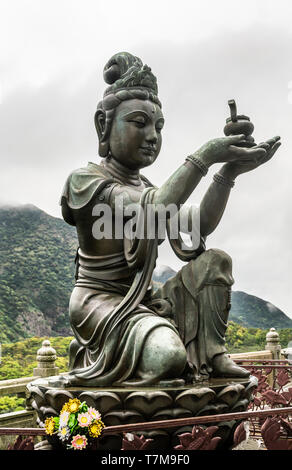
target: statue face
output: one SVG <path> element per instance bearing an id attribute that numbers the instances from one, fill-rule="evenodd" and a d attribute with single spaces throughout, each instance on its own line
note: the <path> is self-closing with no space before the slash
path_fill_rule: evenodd
<path id="1" fill-rule="evenodd" d="M 160 151 L 162 140 L 161 135 L 161 131 L 164 124 L 163 114 L 159 106 L 150 101 L 134 99 L 124 101 L 118 106 L 113 121 L 109 141 L 109 145 L 113 158 L 128 168 L 134 170 L 149 166 L 155 161 Z"/>

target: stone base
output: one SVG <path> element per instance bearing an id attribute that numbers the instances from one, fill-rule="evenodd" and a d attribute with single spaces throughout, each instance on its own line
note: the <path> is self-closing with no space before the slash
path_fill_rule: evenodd
<path id="1" fill-rule="evenodd" d="M 52 416 L 57 416 L 64 404 L 71 398 L 78 398 L 101 412 L 103 422 L 108 426 L 142 422 L 221 414 L 245 411 L 253 397 L 252 393 L 257 385 L 257 380 L 254 376 L 247 379 L 215 379 L 190 386 L 169 387 L 111 388 L 83 388 L 73 387 L 64 389 L 50 386 L 46 379 L 38 379 L 27 385 L 32 402 L 32 407 L 36 410 L 38 417 L 37 423 L 42 427 L 46 418 Z M 148 449 L 170 449 L 179 444 L 178 434 L 191 431 L 192 426 L 183 426 L 185 427 L 136 432 L 137 434 L 154 440 Z M 216 423 L 219 428 L 215 435 L 222 438 L 218 448 L 227 449 L 232 446 L 234 428 L 238 425 L 237 421 Z M 99 449 L 115 450 L 122 449 L 122 436 L 109 436 L 98 439 Z M 57 441 L 51 440 L 52 444 L 57 446 Z"/>

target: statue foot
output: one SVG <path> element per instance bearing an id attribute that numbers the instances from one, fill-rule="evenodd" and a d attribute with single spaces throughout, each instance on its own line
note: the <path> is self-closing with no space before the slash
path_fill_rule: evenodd
<path id="1" fill-rule="evenodd" d="M 243 368 L 237 365 L 225 354 L 220 354 L 214 357 L 213 364 L 213 371 L 212 376 L 215 377 L 238 378 L 246 378 L 250 376 L 250 372 Z"/>

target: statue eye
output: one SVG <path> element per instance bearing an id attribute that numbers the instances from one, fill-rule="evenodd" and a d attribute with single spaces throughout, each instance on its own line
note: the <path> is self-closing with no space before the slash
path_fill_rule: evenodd
<path id="1" fill-rule="evenodd" d="M 141 128 L 145 126 L 146 124 L 146 120 L 145 116 L 141 115 L 131 115 L 133 116 L 128 116 L 127 121 L 133 123 L 134 123 L 135 127 Z"/>
<path id="2" fill-rule="evenodd" d="M 156 130 L 158 133 L 162 133 L 161 132 L 164 126 L 164 123 L 162 122 L 158 122 L 156 125 Z"/>
<path id="3" fill-rule="evenodd" d="M 145 123 L 145 118 L 141 116 L 142 117 L 136 117 L 131 119 L 130 122 L 133 122 L 137 127 L 141 128 L 145 126 L 146 122 Z"/>

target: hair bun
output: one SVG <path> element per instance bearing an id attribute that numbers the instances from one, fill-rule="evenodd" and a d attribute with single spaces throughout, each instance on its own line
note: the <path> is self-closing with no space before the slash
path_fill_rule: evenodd
<path id="1" fill-rule="evenodd" d="M 121 74 L 120 69 L 117 63 L 113 63 L 110 67 L 104 69 L 103 75 L 104 77 L 104 81 L 108 84 L 112 84 L 116 81 L 121 77 Z"/>
<path id="2" fill-rule="evenodd" d="M 137 57 L 127 52 L 120 52 L 111 57 L 111 58 L 105 65 L 103 74 L 105 82 L 111 85 L 127 73 L 130 68 L 134 66 L 137 68 L 141 68 L 143 65 L 142 61 Z"/>

